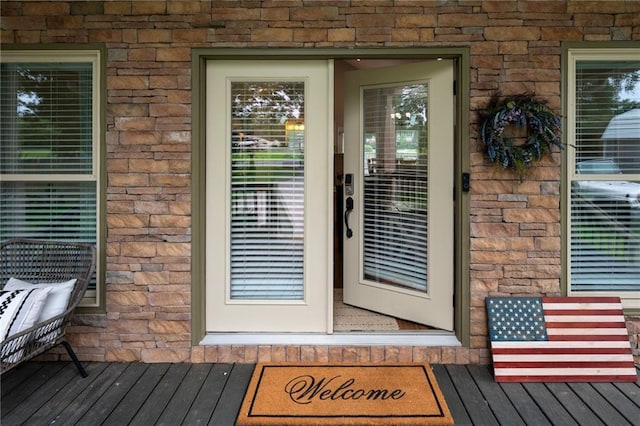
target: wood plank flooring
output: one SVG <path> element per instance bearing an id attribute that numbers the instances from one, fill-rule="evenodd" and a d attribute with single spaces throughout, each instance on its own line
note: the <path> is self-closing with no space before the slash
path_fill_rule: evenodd
<path id="1" fill-rule="evenodd" d="M 24 425 L 118 425 L 233 425 L 254 367 L 250 364 L 190 364 L 86 363 L 88 378 L 82 379 L 71 363 L 44 363 L 32 362 L 22 365 L 1 378 L 0 422 L 3 426 Z M 640 425 L 640 383 L 563 383 L 499 384 L 494 382 L 490 366 L 434 365 L 433 370 L 457 425 Z"/>

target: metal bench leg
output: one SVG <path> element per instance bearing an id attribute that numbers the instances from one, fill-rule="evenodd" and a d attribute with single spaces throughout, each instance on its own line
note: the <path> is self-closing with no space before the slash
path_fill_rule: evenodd
<path id="1" fill-rule="evenodd" d="M 62 341 L 61 343 L 63 344 L 69 355 L 72 360 L 79 371 L 82 377 L 85 378 L 89 375 L 88 374 L 78 359 L 75 353 L 68 342 L 66 341 Z"/>

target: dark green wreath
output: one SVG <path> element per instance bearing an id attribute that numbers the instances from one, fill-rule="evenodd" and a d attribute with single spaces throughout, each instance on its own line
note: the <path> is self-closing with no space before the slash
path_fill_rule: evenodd
<path id="1" fill-rule="evenodd" d="M 499 95 L 494 95 L 490 101 L 485 111 L 480 112 L 481 119 L 480 136 L 490 159 L 504 169 L 513 168 L 518 174 L 521 180 L 527 169 L 544 155 L 551 153 L 553 144 L 560 149 L 565 148 L 560 140 L 561 122 L 560 117 L 550 110 L 545 101 L 537 99 L 530 95 L 521 95 L 502 99 Z M 516 144 L 516 139 L 510 126 L 517 128 L 526 127 L 526 136 L 524 142 Z"/>

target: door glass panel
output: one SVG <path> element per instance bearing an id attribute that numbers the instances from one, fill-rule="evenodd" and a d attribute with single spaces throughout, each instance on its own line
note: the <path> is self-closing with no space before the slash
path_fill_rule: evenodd
<path id="1" fill-rule="evenodd" d="M 232 133 L 231 166 L 231 268 L 230 273 L 231 299 L 272 300 L 301 300 L 304 296 L 303 256 L 304 252 L 304 148 L 305 136 L 304 97 L 304 82 L 269 81 L 265 82 L 231 82 Z"/>
<path id="2" fill-rule="evenodd" d="M 425 83 L 366 89 L 363 92 L 363 143 L 364 175 L 362 179 L 364 187 L 363 243 L 364 247 L 363 276 L 366 280 L 427 292 L 427 182 L 428 114 L 427 107 L 428 87 Z"/>

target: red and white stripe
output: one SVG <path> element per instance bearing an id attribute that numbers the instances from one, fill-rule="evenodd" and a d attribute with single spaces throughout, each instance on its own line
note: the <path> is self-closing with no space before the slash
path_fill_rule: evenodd
<path id="1" fill-rule="evenodd" d="M 491 342 L 495 377 L 497 382 L 576 382 L 580 381 L 621 382 L 636 382 L 638 378 L 633 358 L 620 299 L 613 297 L 543 297 L 542 302 L 548 337 L 548 341 L 521 341 Z"/>

